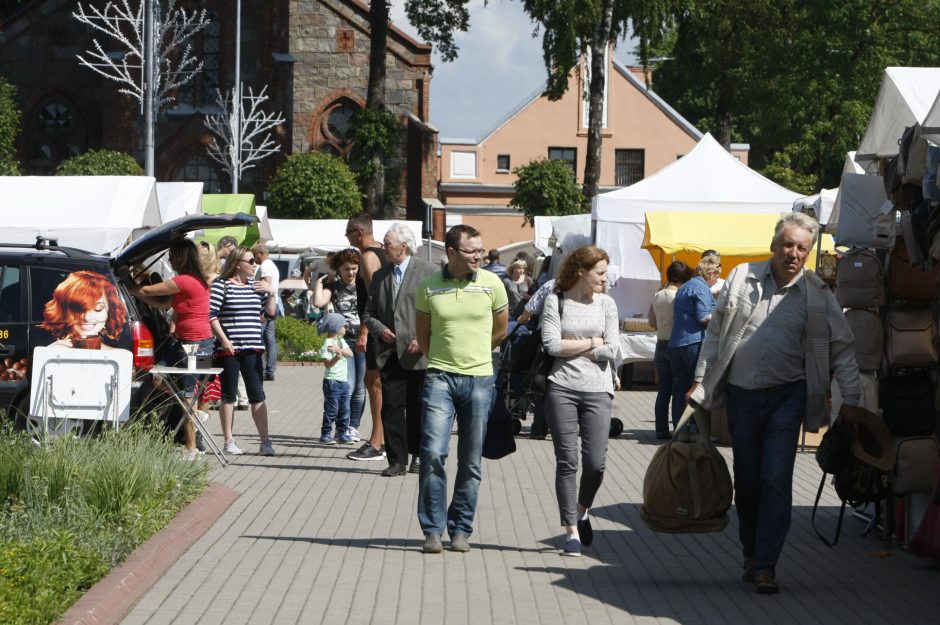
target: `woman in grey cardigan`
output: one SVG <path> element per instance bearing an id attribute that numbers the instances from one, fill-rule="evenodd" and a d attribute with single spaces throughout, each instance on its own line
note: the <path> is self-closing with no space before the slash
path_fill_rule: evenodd
<path id="1" fill-rule="evenodd" d="M 614 388 L 613 371 L 619 340 L 617 307 L 613 299 L 605 294 L 609 257 L 603 249 L 590 245 L 575 250 L 566 258 L 557 278 L 557 291 L 546 298 L 542 322 L 542 337 L 546 352 L 556 358 L 548 379 L 548 387 L 544 406 L 556 456 L 556 488 L 562 525 L 566 531 L 563 555 L 580 556 L 581 547 L 592 544 L 593 533 L 588 513 L 604 476 Z M 580 485 L 576 485 L 578 465 L 578 433 L 581 437 L 582 474 Z"/>

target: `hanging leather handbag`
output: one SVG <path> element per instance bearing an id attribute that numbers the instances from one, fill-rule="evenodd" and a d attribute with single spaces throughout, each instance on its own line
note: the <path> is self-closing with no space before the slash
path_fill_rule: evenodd
<path id="1" fill-rule="evenodd" d="M 855 338 L 854 348 L 859 369 L 863 371 L 876 371 L 880 369 L 884 350 L 884 327 L 880 316 L 867 309 L 848 309 L 844 314 Z"/>
<path id="2" fill-rule="evenodd" d="M 883 306 L 885 298 L 883 280 L 883 265 L 876 252 L 868 248 L 854 247 L 844 254 L 838 262 L 836 269 L 836 287 L 835 294 L 840 305 L 844 308 L 871 308 Z"/>
<path id="3" fill-rule="evenodd" d="M 904 238 L 900 237 L 895 240 L 895 247 L 889 258 L 888 265 L 888 286 L 892 297 L 899 300 L 928 302 L 935 297 L 935 281 L 940 271 L 940 266 L 927 271 L 916 268 L 912 262 L 912 258 L 907 249 Z"/>
<path id="4" fill-rule="evenodd" d="M 885 320 L 885 357 L 888 367 L 894 369 L 924 367 L 931 367 L 937 364 L 937 326 L 931 309 L 927 307 L 911 307 L 909 308 L 893 308 L 887 312 Z"/>
<path id="5" fill-rule="evenodd" d="M 882 378 L 881 391 L 882 418 L 893 435 L 898 436 L 930 435 L 936 427 L 936 410 L 934 406 L 934 383 L 928 369 L 915 369 L 900 375 L 893 375 Z"/>

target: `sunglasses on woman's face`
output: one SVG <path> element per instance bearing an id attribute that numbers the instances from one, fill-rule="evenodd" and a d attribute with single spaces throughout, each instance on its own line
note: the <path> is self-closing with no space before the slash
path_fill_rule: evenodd
<path id="1" fill-rule="evenodd" d="M 249 264 L 252 265 L 256 265 L 256 260 L 252 257 L 253 258 L 244 259 L 240 259 L 240 262 L 244 262 Z"/>

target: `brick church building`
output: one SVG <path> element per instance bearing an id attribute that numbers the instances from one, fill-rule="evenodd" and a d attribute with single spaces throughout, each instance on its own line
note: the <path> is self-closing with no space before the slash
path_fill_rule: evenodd
<path id="1" fill-rule="evenodd" d="M 351 116 L 365 105 L 369 63 L 368 4 L 359 0 L 241 0 L 241 74 L 244 93 L 267 86 L 266 111 L 279 111 L 286 120 L 274 133 L 282 153 L 266 159 L 241 177 L 239 192 L 254 193 L 262 203 L 264 185 L 287 155 L 312 151 L 327 151 L 348 159 L 351 148 Z M 91 149 L 123 150 L 143 162 L 141 111 L 137 99 L 118 93 L 119 85 L 80 65 L 76 56 L 92 49 L 96 38 L 108 53 L 121 51 L 118 43 L 72 18 L 79 0 L 31 0 L 0 20 L 0 74 L 15 86 L 23 123 L 16 148 L 24 175 L 50 175 L 63 160 Z M 229 192 L 231 184 L 227 176 L 207 154 L 205 147 L 211 136 L 203 122 L 204 115 L 222 112 L 216 101 L 216 88 L 229 93 L 234 83 L 235 4 L 233 0 L 179 0 L 184 9 L 205 9 L 211 23 L 192 40 L 193 52 L 205 64 L 202 71 L 159 111 L 155 131 L 156 178 L 162 181 L 203 181 L 207 192 Z M 403 218 L 422 219 L 425 211 L 421 197 L 436 197 L 438 137 L 436 129 L 428 122 L 432 46 L 418 42 L 392 26 L 388 38 L 386 105 L 401 122 L 401 138 L 391 157 L 390 203 Z M 103 8 L 106 1 L 92 0 L 83 4 Z M 134 9 L 140 0 L 129 0 Z"/>

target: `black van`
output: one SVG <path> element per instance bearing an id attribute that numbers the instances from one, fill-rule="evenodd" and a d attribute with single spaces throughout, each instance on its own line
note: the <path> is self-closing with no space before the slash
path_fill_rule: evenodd
<path id="1" fill-rule="evenodd" d="M 235 215 L 189 215 L 150 230 L 113 258 L 59 245 L 54 241 L 38 237 L 35 244 L 13 244 L 0 242 L 0 413 L 19 429 L 34 431 L 39 428 L 36 419 L 29 417 L 32 355 L 35 347 L 66 343 L 73 347 L 97 349 L 102 346 L 130 350 L 134 367 L 131 397 L 131 416 L 150 406 L 157 410 L 169 404 L 157 397 L 148 371 L 159 357 L 168 337 L 168 325 L 163 313 L 130 296 L 126 288 L 136 277 L 135 272 L 147 271 L 176 238 L 201 229 L 247 225 L 256 221 L 256 217 L 242 213 Z M 59 432 L 79 431 L 93 423 L 62 419 L 49 424 Z M 100 319 L 94 319 L 93 302 L 81 300 L 91 292 L 104 293 L 98 301 Z M 76 330 L 85 327 L 88 333 Z"/>

